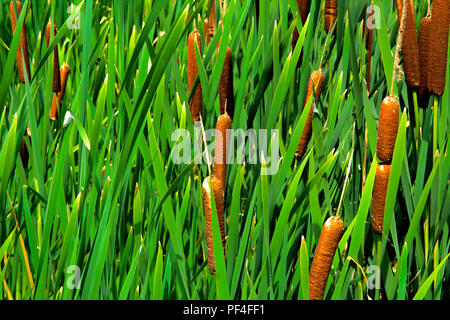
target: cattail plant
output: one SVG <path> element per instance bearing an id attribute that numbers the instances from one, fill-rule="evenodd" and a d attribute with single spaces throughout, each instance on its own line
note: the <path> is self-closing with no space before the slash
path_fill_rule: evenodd
<path id="1" fill-rule="evenodd" d="M 189 34 L 188 41 L 188 85 L 189 93 L 191 93 L 196 78 L 198 74 L 198 67 L 196 59 L 195 44 L 201 54 L 201 38 L 199 33 L 196 29 Z M 202 112 L 202 92 L 201 83 L 199 82 L 195 90 L 189 103 L 190 110 L 193 121 L 195 122 L 200 120 L 200 116 Z"/>
<path id="2" fill-rule="evenodd" d="M 332 29 L 334 25 L 337 18 L 337 0 L 325 0 L 325 29 L 328 34 Z"/>
<path id="3" fill-rule="evenodd" d="M 219 92 L 219 98 L 220 114 L 224 114 L 226 108 L 226 111 L 233 120 L 234 114 L 234 102 L 233 79 L 233 63 L 232 52 L 229 46 L 226 50 L 225 58 L 218 90 Z"/>
<path id="4" fill-rule="evenodd" d="M 380 110 L 377 137 L 377 155 L 380 160 L 385 163 L 390 163 L 393 155 L 398 128 L 399 114 L 399 107 L 398 98 L 389 96 L 383 100 Z"/>
<path id="5" fill-rule="evenodd" d="M 403 10 L 404 12 L 403 3 L 401 4 L 397 0 L 397 7 L 399 23 L 404 23 L 404 30 L 402 43 L 401 45 L 403 57 L 403 68 L 407 85 L 411 88 L 418 88 L 420 84 L 419 52 L 414 9 L 413 0 L 406 0 L 407 7 L 405 17 L 403 17 Z"/>
<path id="6" fill-rule="evenodd" d="M 59 116 L 59 110 L 62 104 L 65 94 L 68 75 L 70 71 L 70 67 L 66 64 L 63 64 L 60 69 L 61 86 L 61 90 L 57 93 L 54 93 L 51 110 L 50 111 L 50 119 L 53 120 L 57 120 Z"/>
<path id="7" fill-rule="evenodd" d="M 446 67 L 447 63 L 448 49 L 449 19 L 450 4 L 448 0 L 434 0 L 433 2 L 432 9 L 430 39 L 429 64 L 427 83 L 428 91 L 435 96 L 442 96 L 444 92 L 445 86 Z"/>
<path id="8" fill-rule="evenodd" d="M 390 174 L 391 166 L 390 164 L 377 164 L 373 190 L 372 193 L 372 211 L 371 226 L 373 231 L 377 234 L 381 234 L 383 230 L 384 216 L 386 197 L 389 179 Z"/>
<path id="9" fill-rule="evenodd" d="M 210 1 L 209 12 L 209 16 L 205 31 L 206 35 L 206 42 L 208 46 L 210 41 L 214 36 L 215 32 L 215 1 L 213 0 Z"/>
<path id="10" fill-rule="evenodd" d="M 303 110 L 312 96 L 314 91 L 315 100 L 318 101 L 321 93 L 325 77 L 324 72 L 320 69 L 313 72 L 312 73 L 309 81 L 306 95 L 303 106 Z M 305 154 L 307 146 L 310 140 L 312 132 L 313 102 L 311 105 L 304 127 L 298 146 L 296 152 L 296 157 L 301 157 Z"/>
<path id="11" fill-rule="evenodd" d="M 305 23 L 309 13 L 310 9 L 310 0 L 297 0 L 297 3 L 302 23 L 303 24 Z M 294 50 L 298 41 L 299 35 L 299 33 L 297 27 L 295 27 L 293 32 L 292 39 L 292 50 Z M 300 57 L 298 61 L 297 68 L 300 68 L 302 60 L 302 56 L 303 52 L 302 51 Z"/>
<path id="12" fill-rule="evenodd" d="M 314 256 L 309 275 L 309 280 L 310 300 L 323 300 L 325 289 L 331 268 L 334 256 L 340 240 L 343 234 L 343 220 L 338 216 L 332 216 L 326 220 L 321 233 Z"/>
<path id="13" fill-rule="evenodd" d="M 205 234 L 207 246 L 207 255 L 208 267 L 211 274 L 215 274 L 215 262 L 213 246 L 213 235 L 212 220 L 211 211 L 212 213 L 211 204 L 211 195 L 214 194 L 214 201 L 216 209 L 219 225 L 221 236 L 223 251 L 225 248 L 225 242 L 224 219 L 224 194 L 219 179 L 213 176 L 214 177 L 207 177 L 204 181 L 202 186 L 203 192 L 203 200 L 205 219 Z M 213 192 L 211 194 L 210 186 L 212 185 Z"/>
<path id="14" fill-rule="evenodd" d="M 431 41 L 431 17 L 427 17 L 429 16 L 423 18 L 420 24 L 419 39 L 419 55 L 420 77 L 420 85 L 418 93 L 418 103 L 421 108 L 427 108 L 429 102 L 430 94 L 427 87 L 428 83 L 428 76 L 430 51 Z"/>
<path id="15" fill-rule="evenodd" d="M 53 69 L 53 78 L 52 91 L 56 93 L 60 91 L 61 89 L 60 69 L 59 62 L 59 58 L 58 47 L 57 45 L 54 49 L 53 60 L 54 60 Z M 49 47 L 51 36 L 51 32 L 53 28 L 54 35 L 57 33 L 56 26 L 52 26 L 51 20 L 47 25 L 45 34 L 47 47 Z"/>
<path id="16" fill-rule="evenodd" d="M 20 35 L 20 40 L 19 45 L 16 56 L 16 60 L 18 69 L 19 79 L 22 83 L 25 83 L 25 70 L 26 68 L 27 76 L 28 80 L 30 80 L 31 74 L 28 47 L 26 27 L 24 22 Z M 17 13 L 17 17 L 16 15 L 13 1 L 11 1 L 10 6 L 10 13 L 13 33 L 15 32 L 17 24 L 17 19 L 21 12 L 23 7 L 21 1 L 16 1 Z"/>
<path id="17" fill-rule="evenodd" d="M 229 143 L 229 137 L 227 137 L 227 130 L 231 129 L 232 120 L 225 110 L 225 113 L 219 116 L 216 126 L 215 147 L 215 153 L 213 167 L 213 175 L 219 182 L 221 188 L 219 189 L 224 193 L 225 191 L 226 184 L 227 164 L 227 159 Z"/>

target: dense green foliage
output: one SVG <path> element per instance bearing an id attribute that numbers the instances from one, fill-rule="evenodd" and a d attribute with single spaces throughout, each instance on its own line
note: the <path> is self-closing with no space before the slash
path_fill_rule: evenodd
<path id="1" fill-rule="evenodd" d="M 208 47 L 203 39 L 199 79 L 203 92 L 203 128 L 214 129 L 219 113 L 218 87 L 227 44 L 224 40 L 215 54 L 220 39 L 227 39 L 233 54 L 235 109 L 233 129 L 280 129 L 280 165 L 276 175 L 261 175 L 262 164 L 229 164 L 225 209 L 227 238 L 225 256 L 216 255 L 216 276 L 208 273 L 201 183 L 210 172 L 207 164 L 176 164 L 171 160 L 173 130 L 183 128 L 195 134 L 188 106 L 187 69 L 187 38 L 196 23 L 201 35 L 205 26 L 196 19 L 208 17 L 208 0 L 72 1 L 80 9 L 79 28 L 74 30 L 67 2 L 26 0 L 18 24 L 26 24 L 31 62 L 32 82 L 20 84 L 15 63 L 20 33 L 12 34 L 8 0 L 0 3 L 0 299 L 308 299 L 308 271 L 324 221 L 336 212 L 343 192 L 341 211 L 345 230 L 336 253 L 325 293 L 325 299 L 449 299 L 450 290 L 448 256 L 450 243 L 449 130 L 450 83 L 448 70 L 445 93 L 424 109 L 417 108 L 417 93 L 407 87 L 404 78 L 395 82 L 394 95 L 400 97 L 401 116 L 385 210 L 384 234 L 376 236 L 370 228 L 371 200 L 377 159 L 375 155 L 378 115 L 382 99 L 389 94 L 398 34 L 397 12 L 393 1 L 374 0 L 380 9 L 380 28 L 374 30 L 371 85 L 369 94 L 365 84 L 367 54 L 363 24 L 366 1 L 338 1 L 338 18 L 334 34 L 327 39 L 323 19 L 324 1 L 312 1 L 311 13 L 303 28 L 295 0 L 260 1 L 259 22 L 253 0 L 229 0 L 221 18 L 216 0 L 217 28 Z M 313 119 L 313 136 L 305 156 L 299 160 L 294 155 L 308 112 L 301 112 L 310 73 L 320 66 L 327 76 Z M 60 60 L 71 67 L 61 118 L 56 122 L 49 119 L 52 97 L 52 52 L 58 44 Z M 48 49 L 43 36 L 50 16 L 59 29 Z M 32 137 L 26 141 L 30 156 L 28 166 L 24 168 L 19 152 L 28 126 Z M 414 0 L 417 26 L 426 13 L 427 2 Z M 380 275 L 380 289 L 369 289 L 375 265 Z M 294 51 L 290 46 L 295 25 L 301 35 Z M 74 289 L 76 270 L 80 271 L 80 287 Z M 64 125 L 64 113 L 71 111 L 71 121 Z M 345 190 L 346 168 L 350 168 Z M 295 68 L 302 58 L 301 69 Z"/>

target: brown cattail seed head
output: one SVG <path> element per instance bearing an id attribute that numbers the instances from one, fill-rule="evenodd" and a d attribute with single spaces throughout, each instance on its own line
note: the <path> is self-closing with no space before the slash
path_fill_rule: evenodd
<path id="1" fill-rule="evenodd" d="M 310 0 L 297 0 L 297 3 L 302 23 L 303 24 L 305 23 L 307 18 L 310 11 Z M 299 33 L 297 27 L 295 27 L 293 32 L 292 39 L 292 50 L 293 52 L 298 41 L 299 35 Z M 301 52 L 300 57 L 297 64 L 297 68 L 300 68 L 302 63 L 303 52 Z"/>
<path id="2" fill-rule="evenodd" d="M 58 98 L 58 93 L 55 92 L 53 95 L 52 104 L 50 112 L 49 117 L 51 120 L 56 121 L 57 120 L 59 115 Z"/>
<path id="3" fill-rule="evenodd" d="M 427 87 L 428 83 L 428 77 L 429 63 L 431 40 L 431 17 L 424 17 L 421 22 L 420 26 L 419 37 L 419 53 L 420 79 L 420 85 L 418 93 L 418 103 L 421 108 L 427 108 L 429 101 L 430 94 Z"/>
<path id="4" fill-rule="evenodd" d="M 315 100 L 318 101 L 321 93 L 325 77 L 324 72 L 321 69 L 314 71 L 311 75 L 308 85 L 306 96 L 304 101 L 303 110 L 314 92 Z M 311 137 L 312 131 L 313 104 L 313 103 L 312 101 L 300 140 L 296 152 L 296 156 L 301 157 L 305 154 L 307 146 Z"/>
<path id="5" fill-rule="evenodd" d="M 399 104 L 397 98 L 388 96 L 383 100 L 380 111 L 379 115 L 379 119 L 377 137 L 377 156 L 382 162 L 389 163 L 391 162 L 394 150 L 396 138 L 397 137 L 399 113 Z"/>
<path id="6" fill-rule="evenodd" d="M 231 128 L 232 121 L 229 115 L 226 113 L 219 116 L 216 127 L 215 144 L 215 152 L 213 168 L 213 175 L 220 183 L 220 189 L 224 194 L 226 186 L 227 160 L 227 157 L 229 145 L 229 134 L 227 137 L 227 130 L 230 130 Z"/>
<path id="7" fill-rule="evenodd" d="M 322 300 L 324 295 L 325 289 L 335 253 L 340 240 L 343 234 L 343 222 L 339 216 L 334 216 L 329 218 L 328 218 L 323 227 L 317 246 L 314 256 L 310 271 L 309 279 L 310 293 L 310 300 Z"/>
<path id="8" fill-rule="evenodd" d="M 301 20 L 303 24 L 305 23 L 309 13 L 310 9 L 310 0 L 297 0 L 297 3 L 301 19 Z"/>
<path id="9" fill-rule="evenodd" d="M 389 179 L 390 174 L 391 166 L 390 164 L 378 164 L 376 170 L 374 185 L 372 193 L 372 213 L 371 226 L 374 233 L 381 234 L 383 230 L 384 216 L 386 197 Z"/>
<path id="10" fill-rule="evenodd" d="M 54 53 L 53 57 L 54 62 L 53 67 L 53 81 L 52 88 L 53 92 L 59 92 L 61 89 L 60 68 L 59 63 L 59 58 L 58 47 L 57 45 L 54 49 Z M 45 34 L 47 47 L 49 46 L 51 37 L 52 24 L 50 21 L 47 25 Z M 57 32 L 56 26 L 53 26 L 53 30 L 54 34 L 54 36 Z"/>
<path id="11" fill-rule="evenodd" d="M 70 72 L 70 68 L 69 65 L 65 64 L 64 63 L 60 69 L 61 81 L 61 90 L 58 94 L 59 102 L 61 104 L 64 98 L 66 90 L 68 76 Z"/>
<path id="12" fill-rule="evenodd" d="M 29 58 L 28 46 L 26 28 L 24 22 L 21 32 L 19 45 L 16 56 L 16 60 L 18 69 L 19 78 L 22 83 L 25 83 L 25 67 L 28 76 L 28 80 L 30 80 L 31 74 Z M 15 32 L 17 24 L 17 19 L 21 12 L 23 7 L 21 1 L 16 1 L 17 11 L 18 15 L 16 18 L 13 1 L 11 1 L 10 6 L 10 13 L 13 33 Z M 23 60 L 26 63 L 24 68 Z"/>
<path id="13" fill-rule="evenodd" d="M 448 52 L 449 24 L 449 15 L 450 7 L 449 0 L 433 0 L 432 10 L 430 40 L 430 50 L 428 74 L 428 91 L 432 94 L 438 96 L 442 96 L 445 88 L 445 81 Z"/>
<path id="14" fill-rule="evenodd" d="M 232 119 L 234 115 L 234 102 L 233 79 L 233 62 L 231 48 L 227 47 L 225 58 L 218 90 L 219 92 L 219 98 L 220 114 L 225 114 L 225 109 Z"/>
<path id="15" fill-rule="evenodd" d="M 196 78 L 198 74 L 198 67 L 196 59 L 195 48 L 196 44 L 200 53 L 201 53 L 201 38 L 198 30 L 193 30 L 195 31 L 191 32 L 188 38 L 188 82 L 189 94 L 193 87 Z M 201 83 L 198 83 L 191 100 L 189 104 L 191 115 L 194 122 L 200 120 L 200 115 L 202 112 L 202 92 Z"/>
<path id="16" fill-rule="evenodd" d="M 213 176 L 212 178 L 208 177 L 204 180 L 202 187 L 203 191 L 203 201 L 205 217 L 205 234 L 207 245 L 207 253 L 208 267 L 211 274 L 215 274 L 215 269 L 213 243 L 213 235 L 212 220 L 211 211 L 212 213 L 211 205 L 211 201 L 210 182 L 212 185 L 214 198 L 221 236 L 223 250 L 225 247 L 224 214 L 224 196 L 220 189 L 220 181 Z"/>
<path id="17" fill-rule="evenodd" d="M 206 30 L 205 28 L 206 34 L 206 41 L 207 45 L 209 44 L 210 40 L 214 37 L 215 31 L 215 1 L 213 0 L 210 1 L 209 16 L 207 26 Z"/>
<path id="18" fill-rule="evenodd" d="M 402 48 L 403 62 L 403 68 L 405 73 L 405 77 L 408 87 L 413 88 L 418 88 L 420 84 L 419 56 L 419 54 L 417 35 L 413 0 L 408 0 L 407 10 L 407 14 L 404 20 L 405 25 L 404 29 L 403 40 L 401 47 Z M 401 17 L 401 13 L 399 13 L 399 17 Z M 400 18 L 399 23 L 402 21 Z"/>
<path id="19" fill-rule="evenodd" d="M 337 0 L 325 0 L 325 29 L 327 33 L 329 33 L 333 27 L 335 22 L 337 18 Z"/>

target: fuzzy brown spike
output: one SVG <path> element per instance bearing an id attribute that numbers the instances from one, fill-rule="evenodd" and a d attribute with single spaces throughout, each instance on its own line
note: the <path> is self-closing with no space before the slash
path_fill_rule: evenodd
<path id="1" fill-rule="evenodd" d="M 206 42 L 208 46 L 210 41 L 214 36 L 215 32 L 215 2 L 216 1 L 212 0 L 210 1 L 209 14 L 209 15 L 206 32 Z"/>
<path id="2" fill-rule="evenodd" d="M 233 120 L 234 114 L 234 103 L 233 76 L 233 62 L 232 53 L 230 47 L 227 47 L 226 51 L 225 58 L 218 90 L 219 92 L 219 98 L 220 114 L 224 114 L 226 107 L 226 111 Z"/>
<path id="3" fill-rule="evenodd" d="M 54 62 L 53 67 L 53 81 L 52 88 L 53 92 L 59 92 L 61 89 L 60 67 L 59 63 L 59 59 L 58 46 L 56 45 L 54 49 L 54 53 L 53 58 Z M 51 37 L 51 33 L 52 25 L 51 20 L 47 25 L 45 34 L 47 47 L 49 46 Z M 56 26 L 53 25 L 53 30 L 55 36 L 57 32 Z"/>
<path id="4" fill-rule="evenodd" d="M 68 77 L 68 76 L 70 72 L 70 66 L 64 63 L 61 67 L 60 69 L 61 81 L 61 90 L 58 94 L 58 96 L 59 104 L 61 105 L 65 95 Z"/>
<path id="5" fill-rule="evenodd" d="M 334 256 L 340 240 L 343 234 L 343 222 L 339 216 L 335 216 L 328 218 L 323 227 L 317 246 L 314 256 L 310 271 L 309 280 L 310 296 L 310 300 L 322 300 L 323 298 L 328 278 L 331 268 Z"/>
<path id="6" fill-rule="evenodd" d="M 302 23 L 303 24 L 305 23 L 307 18 L 310 11 L 310 0 L 297 0 L 297 3 Z M 299 33 L 297 27 L 295 27 L 293 32 L 292 39 L 292 50 L 293 52 L 298 41 L 299 35 Z M 302 63 L 303 51 L 302 51 L 300 55 L 300 57 L 297 64 L 297 68 L 300 68 Z"/>
<path id="7" fill-rule="evenodd" d="M 193 30 L 195 31 L 191 32 L 188 38 L 188 88 L 190 93 L 193 87 L 196 78 L 198 74 L 198 67 L 196 58 L 195 47 L 196 44 L 200 53 L 201 53 L 201 38 L 198 30 Z M 193 121 L 195 122 L 200 120 L 200 116 L 202 112 L 202 90 L 201 83 L 199 82 L 189 103 L 190 110 Z"/>
<path id="8" fill-rule="evenodd" d="M 305 23 L 307 18 L 310 11 L 310 0 L 297 0 L 297 3 L 301 19 L 303 24 Z"/>
<path id="9" fill-rule="evenodd" d="M 420 84 L 419 52 L 414 7 L 413 0 L 407 0 L 407 13 L 405 21 L 404 19 L 405 27 L 403 37 L 403 41 L 401 45 L 403 58 L 403 62 L 402 63 L 405 75 L 406 82 L 409 88 L 418 88 Z M 399 24 L 402 20 L 402 14 L 399 10 Z"/>
<path id="10" fill-rule="evenodd" d="M 320 68 L 312 73 L 309 81 L 306 96 L 304 102 L 303 109 L 304 109 L 313 93 L 315 93 L 315 100 L 318 101 L 321 93 L 325 77 L 325 75 Z M 304 127 L 298 146 L 296 152 L 296 157 L 302 157 L 305 153 L 312 134 L 312 127 L 313 107 L 313 103 L 312 101 Z"/>
<path id="11" fill-rule="evenodd" d="M 374 183 L 372 194 L 372 211 L 371 226 L 374 233 L 381 234 L 383 230 L 384 216 L 386 197 L 389 179 L 390 174 L 391 166 L 390 164 L 378 164 L 376 170 L 375 178 Z"/>
<path id="12" fill-rule="evenodd" d="M 232 120 L 229 115 L 225 112 L 224 114 L 220 115 L 216 125 L 215 148 L 215 152 L 213 170 L 213 175 L 220 183 L 221 189 L 224 194 L 226 185 L 227 161 L 227 157 L 229 145 L 229 137 L 227 137 L 227 130 L 231 129 Z"/>
<path id="13" fill-rule="evenodd" d="M 427 108 L 429 103 L 430 93 L 427 86 L 428 84 L 428 79 L 429 61 L 431 41 L 431 17 L 424 17 L 421 22 L 420 26 L 419 37 L 419 51 L 420 73 L 421 79 L 418 94 L 418 103 L 421 108 Z"/>
<path id="14" fill-rule="evenodd" d="M 205 219 L 205 234 L 207 245 L 207 253 L 208 267 L 211 274 L 215 274 L 215 262 L 213 244 L 213 230 L 212 226 L 211 205 L 211 199 L 210 182 L 212 185 L 215 205 L 218 218 L 223 250 L 225 250 L 224 212 L 224 196 L 220 189 L 220 181 L 214 177 L 207 177 L 204 181 L 202 186 L 203 192 L 203 200 Z"/>
<path id="15" fill-rule="evenodd" d="M 432 6 L 431 28 L 430 35 L 431 39 L 430 44 L 430 53 L 428 73 L 428 91 L 435 96 L 442 96 L 445 88 L 445 82 L 447 59 L 448 55 L 449 13 L 450 7 L 449 0 L 434 0 Z"/>
<path id="16" fill-rule="evenodd" d="M 337 0 L 325 0 L 325 29 L 328 34 L 332 29 L 337 18 Z"/>
<path id="17" fill-rule="evenodd" d="M 20 40 L 19 45 L 16 56 L 16 60 L 18 69 L 19 79 L 22 83 L 25 83 L 25 68 L 28 76 L 29 82 L 31 78 L 31 73 L 29 57 L 27 37 L 26 27 L 24 21 L 20 36 Z M 13 33 L 15 32 L 17 24 L 17 20 L 18 16 L 16 18 L 13 1 L 10 1 L 10 13 Z M 23 7 L 21 1 L 16 1 L 17 12 L 19 16 Z M 25 62 L 25 67 L 24 67 L 23 63 Z"/>
<path id="18" fill-rule="evenodd" d="M 393 154 L 397 135 L 399 118 L 399 104 L 397 98 L 388 96 L 383 100 L 382 105 L 380 109 L 377 136 L 377 155 L 380 160 L 385 163 L 390 163 L 392 159 Z"/>

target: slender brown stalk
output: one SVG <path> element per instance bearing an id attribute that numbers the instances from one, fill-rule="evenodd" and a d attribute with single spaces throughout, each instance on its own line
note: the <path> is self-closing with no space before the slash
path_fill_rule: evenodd
<path id="1" fill-rule="evenodd" d="M 310 300 L 322 300 L 324 295 L 325 289 L 335 253 L 340 240 L 343 234 L 343 222 L 339 216 L 334 216 L 329 218 L 328 218 L 323 227 L 317 246 L 311 267 L 309 277 Z"/>
<path id="2" fill-rule="evenodd" d="M 189 93 L 191 92 L 196 78 L 198 74 L 198 68 L 195 51 L 195 45 L 197 45 L 199 51 L 201 54 L 201 38 L 199 33 L 196 29 L 192 32 L 191 32 L 188 38 L 188 83 Z M 190 110 L 193 121 L 195 122 L 200 120 L 200 115 L 202 112 L 202 89 L 200 81 L 195 90 L 189 103 Z"/>
<path id="3" fill-rule="evenodd" d="M 303 110 L 312 96 L 314 91 L 315 100 L 318 101 L 321 93 L 325 77 L 325 75 L 321 69 L 312 72 L 308 85 L 307 92 L 304 102 L 302 111 Z M 305 154 L 307 146 L 310 140 L 312 133 L 313 102 L 311 105 L 298 146 L 296 152 L 296 157 L 301 157 Z"/>
<path id="4" fill-rule="evenodd" d="M 376 170 L 375 179 L 372 194 L 372 213 L 371 226 L 374 233 L 381 234 L 383 230 L 384 216 L 386 197 L 389 179 L 390 174 L 391 166 L 390 164 L 378 164 Z"/>
<path id="5" fill-rule="evenodd" d="M 17 51 L 16 58 L 17 65 L 18 69 L 19 79 L 22 83 L 25 83 L 25 68 L 27 73 L 27 78 L 30 82 L 31 77 L 31 73 L 29 57 L 27 35 L 25 21 L 21 30 L 19 46 Z M 17 10 L 18 16 L 16 17 L 13 1 L 10 1 L 10 13 L 13 33 L 15 32 L 17 24 L 17 18 L 20 14 L 23 7 L 21 1 L 16 1 Z M 23 66 L 25 62 L 25 67 Z"/>

